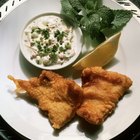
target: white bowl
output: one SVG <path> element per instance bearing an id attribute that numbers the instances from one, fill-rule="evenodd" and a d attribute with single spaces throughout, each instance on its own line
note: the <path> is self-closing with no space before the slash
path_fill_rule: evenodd
<path id="1" fill-rule="evenodd" d="M 62 15 L 57 13 L 43 13 L 45 14 L 41 14 L 34 17 L 29 21 L 27 23 L 23 29 L 21 34 L 20 41 L 20 48 L 23 55 L 27 60 L 29 62 L 33 65 L 39 68 L 44 69 L 51 70 L 55 70 L 60 69 L 66 67 L 74 62 L 78 57 L 81 52 L 82 44 L 82 33 L 80 29 L 81 28 L 73 28 L 72 33 L 73 34 L 72 43 L 71 45 L 74 50 L 75 53 L 74 54 L 70 59 L 62 64 L 57 64 L 45 65 L 42 63 L 43 64 L 38 64 L 37 61 L 39 62 L 41 61 L 37 59 L 40 58 L 40 57 L 37 58 L 36 56 L 34 59 L 33 55 L 34 49 L 31 47 L 30 42 L 31 44 L 31 39 L 28 38 L 31 38 L 27 36 L 28 32 L 30 35 L 31 31 L 29 26 L 33 25 L 36 26 L 36 24 L 41 27 L 42 26 L 44 26 L 40 24 L 46 24 L 48 19 L 50 23 L 51 21 L 51 17 L 61 18 L 59 19 L 63 20 Z M 36 23 L 34 22 L 40 22 L 42 23 Z M 43 59 L 45 58 L 44 56 Z M 49 60 L 44 60 L 47 61 Z M 48 58 L 47 56 L 46 58 Z M 60 26 L 61 28 L 61 25 Z M 59 26 L 58 27 L 59 29 Z M 51 29 L 52 31 L 52 28 Z M 60 30 L 61 32 L 61 29 Z"/>

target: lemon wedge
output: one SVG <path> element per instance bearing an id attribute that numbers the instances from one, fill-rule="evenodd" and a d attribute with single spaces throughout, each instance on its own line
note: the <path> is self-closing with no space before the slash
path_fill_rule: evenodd
<path id="1" fill-rule="evenodd" d="M 111 61 L 112 57 L 113 58 L 117 51 L 118 47 L 119 39 L 121 34 L 120 32 L 112 36 L 102 43 L 95 48 L 97 49 L 95 49 L 85 56 L 75 63 L 72 67 L 77 70 L 81 70 L 87 67 L 98 66 L 103 66 L 107 64 L 107 63 Z"/>

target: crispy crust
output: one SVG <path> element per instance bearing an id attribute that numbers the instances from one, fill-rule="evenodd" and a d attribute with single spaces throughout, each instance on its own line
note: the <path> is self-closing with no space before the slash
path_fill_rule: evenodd
<path id="1" fill-rule="evenodd" d="M 37 100 L 39 109 L 46 115 L 46 113 L 51 123 L 53 128 L 58 129 L 59 129 L 64 126 L 67 122 L 71 120 L 74 116 L 78 107 L 80 106 L 82 99 L 83 92 L 82 88 L 78 85 L 72 80 L 63 78 L 63 77 L 51 71 L 46 71 L 44 70 L 39 77 L 35 77 L 28 80 L 24 80 L 16 79 L 11 76 L 8 77 L 12 80 L 13 80 L 17 87 L 16 91 L 19 93 L 22 91 L 26 91 L 29 96 L 34 99 Z"/>
<path id="2" fill-rule="evenodd" d="M 83 118 L 90 123 L 97 125 L 102 124 L 107 117 L 113 112 L 119 100 L 124 94 L 132 84 L 132 82 L 130 78 L 126 76 L 115 72 L 107 71 L 103 69 L 100 67 L 90 67 L 92 68 L 87 68 L 83 70 L 82 75 L 82 83 L 84 100 L 82 104 L 78 110 L 77 109 L 77 114 Z"/>

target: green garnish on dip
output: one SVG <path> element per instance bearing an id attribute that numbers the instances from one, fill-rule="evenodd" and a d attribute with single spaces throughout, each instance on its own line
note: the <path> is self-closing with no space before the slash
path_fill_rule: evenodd
<path id="1" fill-rule="evenodd" d="M 24 41 L 27 47 L 28 46 L 31 50 L 31 59 L 40 65 L 47 66 L 58 64 L 62 64 L 66 62 L 72 57 L 75 55 L 75 52 L 73 44 L 73 38 L 74 36 L 73 27 L 68 27 L 64 22 L 61 17 L 54 15 L 47 15 L 38 18 L 34 20 L 25 28 L 24 33 L 25 34 Z"/>

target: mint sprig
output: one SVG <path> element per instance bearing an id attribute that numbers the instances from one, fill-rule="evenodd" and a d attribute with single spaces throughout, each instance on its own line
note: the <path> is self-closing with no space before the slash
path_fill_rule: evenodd
<path id="1" fill-rule="evenodd" d="M 105 6 L 102 4 L 102 0 L 61 0 L 62 10 L 62 14 L 69 18 L 71 22 L 75 26 L 80 27 L 83 32 L 83 34 L 85 34 L 89 36 L 93 39 L 96 39 L 99 43 L 103 42 L 106 38 L 122 30 L 123 28 L 128 22 L 131 18 L 132 16 L 132 12 L 127 10 L 114 10 L 110 8 Z"/>

